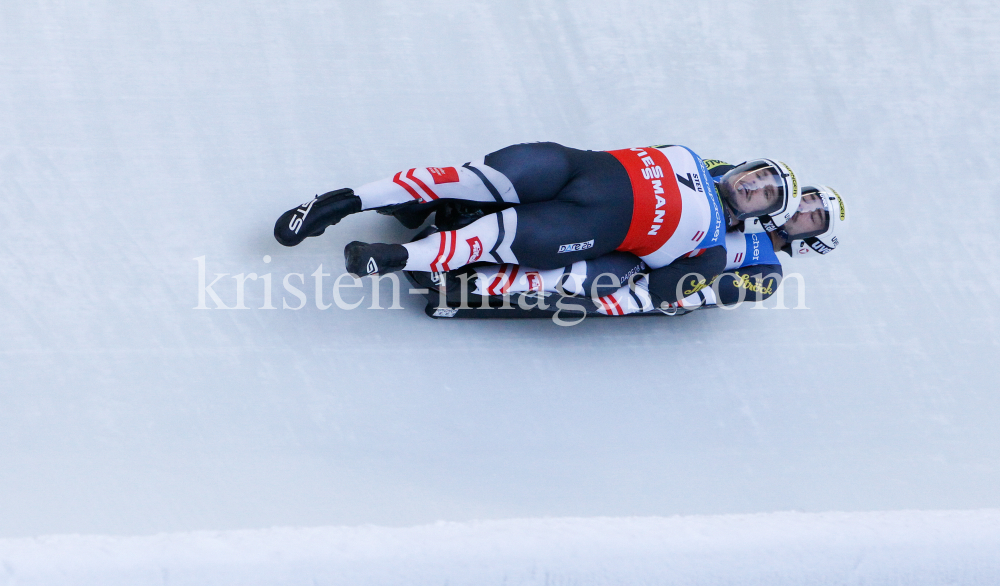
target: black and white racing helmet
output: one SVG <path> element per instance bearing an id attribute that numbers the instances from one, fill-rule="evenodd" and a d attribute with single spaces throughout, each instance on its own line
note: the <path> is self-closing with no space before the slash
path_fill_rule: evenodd
<path id="1" fill-rule="evenodd" d="M 829 186 L 804 186 L 802 193 L 802 199 L 796 214 L 784 226 L 781 234 L 790 243 L 792 255 L 798 257 L 814 257 L 818 254 L 826 254 L 836 248 L 847 224 L 847 213 L 842 196 Z"/>
<path id="2" fill-rule="evenodd" d="M 742 221 L 756 219 L 760 226 L 769 232 L 777 231 L 797 210 L 799 199 L 799 189 L 795 174 L 788 166 L 781 162 L 768 159 L 758 159 L 741 163 L 723 175 L 718 182 L 721 197 L 735 218 Z"/>

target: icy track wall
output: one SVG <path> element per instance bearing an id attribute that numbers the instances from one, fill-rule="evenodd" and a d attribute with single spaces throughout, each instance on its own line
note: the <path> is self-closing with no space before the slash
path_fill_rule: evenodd
<path id="1" fill-rule="evenodd" d="M 1000 397 L 997 390 L 997 210 L 1000 7 L 988 2 L 795 3 L 541 2 L 442 2 L 26 2 L 0 6 L 0 221 L 0 536 L 15 538 L 57 533 L 140 535 L 161 532 L 368 524 L 399 526 L 478 519 L 987 508 L 1000 507 Z M 787 263 L 807 280 L 806 309 L 713 311 L 678 319 L 590 320 L 568 329 L 545 322 L 440 322 L 425 318 L 418 298 L 403 294 L 399 310 L 317 308 L 309 276 L 321 265 L 328 274 L 325 303 L 350 239 L 400 241 L 412 234 L 381 215 L 357 215 L 295 249 L 282 249 L 270 236 L 276 215 L 324 190 L 364 183 L 410 167 L 462 163 L 508 144 L 541 139 L 594 150 L 679 142 L 707 157 L 736 161 L 766 155 L 789 162 L 805 182 L 828 182 L 848 197 L 854 226 L 842 249 L 823 261 Z M 245 310 L 197 309 L 200 256 L 225 305 L 236 304 L 235 274 L 273 274 L 275 310 L 264 310 L 262 280 L 245 282 Z M 278 277 L 305 274 L 308 304 L 294 312 Z M 349 302 L 371 294 L 368 286 L 344 292 Z"/>
<path id="2" fill-rule="evenodd" d="M 695 586 L 728 584 L 774 586 L 851 585 L 864 586 L 884 584 L 990 586 L 1000 578 L 1000 559 L 995 555 L 1000 543 L 1000 511 L 937 512 L 900 511 L 875 513 L 778 513 L 751 515 L 656 518 L 567 518 L 448 523 L 402 528 L 372 527 L 309 528 L 180 533 L 138 537 L 64 536 L 0 540 L 0 583 L 22 586 L 65 583 L 68 575 L 74 583 L 107 586 L 185 585 L 244 586 L 283 584 L 341 584 L 355 586 L 409 586 L 417 584 L 468 586 L 569 584 L 581 586 L 681 584 Z"/>

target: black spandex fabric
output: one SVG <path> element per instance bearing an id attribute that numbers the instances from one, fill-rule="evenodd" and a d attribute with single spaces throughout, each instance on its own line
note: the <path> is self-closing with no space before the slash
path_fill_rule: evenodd
<path id="1" fill-rule="evenodd" d="M 516 235 L 510 247 L 520 263 L 542 269 L 552 269 L 567 266 L 577 261 L 592 259 L 612 252 L 623 242 L 630 226 L 633 206 L 632 188 L 627 172 L 614 156 L 606 152 L 578 150 L 550 142 L 514 145 L 485 156 L 485 164 L 504 174 L 512 183 L 518 195 Z M 580 245 L 569 251 L 560 252 L 561 245 Z"/>
<path id="2" fill-rule="evenodd" d="M 753 302 L 766 299 L 773 294 L 782 280 L 783 272 L 780 264 L 753 265 L 740 269 L 724 272 L 713 285 L 717 292 L 717 300 L 720 305 L 732 305 L 742 302 Z"/>
<path id="3" fill-rule="evenodd" d="M 701 255 L 691 258 L 683 257 L 664 267 L 649 272 L 649 291 L 657 303 L 664 301 L 674 303 L 710 284 L 725 269 L 727 262 L 727 255 L 724 246 L 715 246 L 705 250 Z"/>

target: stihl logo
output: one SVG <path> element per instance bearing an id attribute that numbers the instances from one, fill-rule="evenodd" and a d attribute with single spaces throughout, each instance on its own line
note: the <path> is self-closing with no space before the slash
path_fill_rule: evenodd
<path id="1" fill-rule="evenodd" d="M 378 271 L 378 267 L 373 257 L 370 257 L 368 261 L 366 266 L 367 274 L 370 275 L 374 274 Z"/>
<path id="2" fill-rule="evenodd" d="M 458 173 L 456 168 L 452 167 L 442 168 L 432 167 L 426 169 L 431 175 L 435 184 L 450 183 L 458 182 L 460 181 Z"/>
<path id="3" fill-rule="evenodd" d="M 289 228 L 297 235 L 305 219 L 318 198 L 314 198 L 314 199 L 298 208 L 295 215 L 293 215 L 289 223 Z"/>
<path id="4" fill-rule="evenodd" d="M 483 247 L 481 241 L 477 236 L 466 240 L 466 241 L 469 246 L 470 250 L 469 258 L 466 264 L 478 261 L 482 257 Z"/>

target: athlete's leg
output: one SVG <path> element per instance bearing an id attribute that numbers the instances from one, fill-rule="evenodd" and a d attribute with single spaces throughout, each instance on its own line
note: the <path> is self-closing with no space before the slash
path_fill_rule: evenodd
<path id="1" fill-rule="evenodd" d="M 398 172 L 394 176 L 364 185 L 354 190 L 344 189 L 329 192 L 283 214 L 275 224 L 274 236 L 282 245 L 295 246 L 309 236 L 317 236 L 348 215 L 365 210 L 377 209 L 392 213 L 407 227 L 415 228 L 442 203 L 449 200 L 462 200 L 497 207 L 553 200 L 576 173 L 574 154 L 587 152 L 569 148 L 553 143 L 537 143 L 511 146 L 491 154 L 479 161 L 453 167 L 414 168 Z"/>
<path id="2" fill-rule="evenodd" d="M 542 269 L 553 269 L 596 258 L 614 251 L 627 232 L 632 210 L 616 210 L 607 206 L 586 206 L 566 201 L 559 200 L 517 207 L 517 230 L 510 246 L 513 255 L 519 262 Z"/>
<path id="3" fill-rule="evenodd" d="M 518 204 L 519 200 L 517 192 L 509 180 L 501 173 L 479 160 L 461 166 L 447 167 L 414 168 L 398 172 L 394 176 L 366 184 L 354 190 L 361 202 L 363 210 L 375 209 L 403 204 L 410 202 L 431 203 L 444 199 L 456 199 L 483 203 Z"/>
<path id="4" fill-rule="evenodd" d="M 630 253 L 614 252 L 595 259 L 574 263 L 571 267 L 549 270 L 540 270 L 521 265 L 509 264 L 481 266 L 466 270 L 467 277 L 454 272 L 437 281 L 446 283 L 449 299 L 468 299 L 470 294 L 484 296 L 498 296 L 529 292 L 549 292 L 561 295 L 580 295 L 590 302 L 595 311 L 608 315 L 624 315 L 654 310 L 654 301 L 648 290 L 648 276 L 640 271 L 647 270 L 646 264 Z M 470 285 L 468 293 L 460 292 L 466 285 Z M 429 285 L 430 289 L 440 285 Z M 673 313 L 678 310 L 675 303 Z"/>
<path id="5" fill-rule="evenodd" d="M 621 243 L 628 231 L 632 211 L 630 182 L 624 169 L 611 155 L 544 145 L 528 145 L 545 147 L 538 150 L 544 153 L 560 152 L 571 164 L 564 169 L 572 176 L 559 190 L 555 200 L 521 204 L 498 213 L 488 215 L 458 230 L 442 232 L 405 245 L 409 254 L 406 270 L 442 272 L 482 260 L 498 263 L 524 264 L 544 270 L 556 269 L 613 252 Z M 537 198 L 545 195 L 539 192 L 530 195 Z M 515 181 L 522 181 L 525 177 L 515 177 Z M 496 164 L 502 167 L 507 163 L 501 161 Z M 523 153 L 524 149 L 511 149 Z M 532 167 L 528 162 L 522 167 Z"/>
<path id="6" fill-rule="evenodd" d="M 642 275 L 632 281 L 627 283 L 618 289 L 606 295 L 600 296 L 593 300 L 598 312 L 608 315 L 623 315 L 653 311 L 655 307 L 648 290 L 648 279 L 646 275 Z"/>
<path id="7" fill-rule="evenodd" d="M 349 271 L 363 275 L 365 267 L 379 267 L 379 271 L 404 269 L 414 271 L 443 272 L 483 260 L 498 263 L 526 264 L 544 270 L 554 269 L 607 254 L 615 250 L 626 237 L 632 217 L 632 199 L 631 184 L 625 170 L 611 154 L 577 150 L 549 144 L 512 146 L 490 157 L 499 168 L 527 169 L 524 175 L 514 175 L 514 184 L 539 185 L 547 181 L 543 169 L 553 169 L 561 179 L 535 191 L 526 188 L 521 190 L 533 200 L 484 217 L 456 230 L 445 231 L 404 245 L 366 249 L 364 243 L 352 243 L 345 253 Z M 529 152 L 537 152 L 544 163 L 537 167 L 525 156 Z M 553 200 L 551 190 L 558 188 Z M 533 201 L 539 198 L 550 198 L 543 201 Z"/>
<path id="8" fill-rule="evenodd" d="M 552 269 L 603 256 L 615 250 L 621 243 L 628 232 L 633 210 L 631 182 L 624 167 L 610 153 L 565 149 L 564 153 L 570 164 L 571 178 L 560 190 L 555 200 L 523 205 L 518 208 L 518 226 L 515 238 L 511 244 L 512 253 L 523 263 L 542 269 Z"/>
<path id="9" fill-rule="evenodd" d="M 594 259 L 576 262 L 571 265 L 555 269 L 544 270 L 529 266 L 508 264 L 479 266 L 472 269 L 475 286 L 473 293 L 480 295 L 500 295 L 520 292 L 541 291 L 572 295 L 586 295 L 606 293 L 627 283 L 629 279 L 645 270 L 646 264 L 633 254 L 624 252 L 613 252 Z M 598 282 L 598 288 L 594 290 L 594 283 Z"/>
<path id="10" fill-rule="evenodd" d="M 510 182 L 518 193 L 519 203 L 525 204 L 554 200 L 580 170 L 577 153 L 587 152 L 567 147 L 551 142 L 517 144 L 501 149 L 484 157 L 485 164 L 503 174 Z"/>
<path id="11" fill-rule="evenodd" d="M 413 271 L 444 272 L 483 260 L 496 263 L 526 264 L 544 270 L 555 269 L 608 254 L 620 245 L 628 231 L 632 213 L 630 184 L 624 170 L 611 155 L 604 153 L 587 153 L 589 166 L 577 165 L 576 174 L 559 192 L 556 200 L 524 204 L 485 216 L 458 230 L 444 231 L 404 245 L 368 250 L 363 243 L 352 243 L 350 253 L 346 255 L 349 272 L 367 274 L 365 268 L 379 266 L 379 271 L 404 269 Z M 606 155 L 608 162 L 599 156 Z"/>
<path id="12" fill-rule="evenodd" d="M 517 230 L 518 218 L 518 208 L 511 208 L 497 213 L 487 215 L 466 226 L 456 230 L 438 232 L 421 239 L 402 245 L 407 251 L 405 270 L 431 272 L 446 272 L 476 262 L 484 261 L 496 263 L 517 263 L 518 259 L 511 250 L 510 245 Z"/>
<path id="13" fill-rule="evenodd" d="M 576 172 L 574 154 L 584 152 L 553 143 L 530 143 L 510 146 L 487 155 L 481 160 L 454 167 L 415 168 L 397 173 L 392 177 L 364 185 L 354 190 L 365 210 L 412 202 L 430 203 L 443 199 L 456 199 L 484 203 L 509 204 L 533 203 L 555 199 L 561 190 L 573 177 Z"/>
<path id="14" fill-rule="evenodd" d="M 481 261 L 500 263 L 524 264 L 544 270 L 555 269 L 611 253 L 621 241 L 628 226 L 628 217 L 622 223 L 614 221 L 590 208 L 563 201 L 552 201 L 519 206 L 488 215 L 460 229 L 440 232 L 404 245 L 408 254 L 404 269 L 414 271 L 443 272 Z"/>

